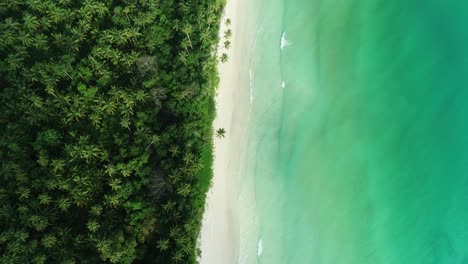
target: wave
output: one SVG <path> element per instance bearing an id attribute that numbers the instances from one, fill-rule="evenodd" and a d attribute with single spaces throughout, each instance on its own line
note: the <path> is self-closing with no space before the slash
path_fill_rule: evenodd
<path id="1" fill-rule="evenodd" d="M 284 90 L 285 87 L 285 81 L 282 81 L 281 86 Z"/>
<path id="2" fill-rule="evenodd" d="M 257 246 L 257 255 L 258 257 L 262 256 L 263 252 L 263 242 L 261 238 L 259 238 Z"/>
<path id="3" fill-rule="evenodd" d="M 282 50 L 286 47 L 292 44 L 286 39 L 286 32 L 283 32 L 281 38 L 280 45 L 280 49 Z"/>

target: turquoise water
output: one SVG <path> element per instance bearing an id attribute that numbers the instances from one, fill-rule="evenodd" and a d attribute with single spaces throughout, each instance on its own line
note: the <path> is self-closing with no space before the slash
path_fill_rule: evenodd
<path id="1" fill-rule="evenodd" d="M 249 159 L 246 174 L 254 179 L 257 227 L 259 232 L 249 237 L 259 249 L 256 256 L 243 257 L 242 263 L 287 264 L 291 263 L 336 264 L 468 264 L 468 2 L 460 0 L 389 1 L 379 0 L 256 0 L 251 4 L 258 8 L 257 33 L 251 49 L 251 123 L 249 139 Z M 281 51 L 280 46 L 283 31 L 288 44 Z"/>

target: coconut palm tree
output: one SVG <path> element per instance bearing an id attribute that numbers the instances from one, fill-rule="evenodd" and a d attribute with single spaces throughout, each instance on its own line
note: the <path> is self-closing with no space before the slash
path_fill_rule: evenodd
<path id="1" fill-rule="evenodd" d="M 169 149 L 170 154 L 171 152 L 172 157 L 173 157 L 177 156 L 180 152 L 180 150 L 178 146 L 176 145 L 172 145 Z"/>
<path id="2" fill-rule="evenodd" d="M 228 61 L 228 55 L 225 53 L 222 54 L 220 59 L 222 63 L 224 63 Z"/>
<path id="3" fill-rule="evenodd" d="M 175 252 L 172 258 L 175 263 L 179 263 L 183 260 L 183 256 L 184 256 L 182 252 L 183 251 L 179 251 Z"/>
<path id="4" fill-rule="evenodd" d="M 46 235 L 42 240 L 41 242 L 44 247 L 47 248 L 51 248 L 56 244 L 57 240 L 55 236 L 51 235 Z"/>
<path id="5" fill-rule="evenodd" d="M 161 251 L 167 251 L 165 250 L 169 249 L 169 240 L 167 239 L 163 239 L 158 241 L 157 246 Z"/>
<path id="6" fill-rule="evenodd" d="M 191 190 L 190 185 L 188 184 L 186 184 L 182 186 L 178 189 L 177 193 L 182 196 L 185 197 L 186 197 L 190 194 Z"/>
<path id="7" fill-rule="evenodd" d="M 229 38 L 232 36 L 232 32 L 231 29 L 229 29 L 225 31 L 224 34 L 224 38 L 228 39 Z"/>
<path id="8" fill-rule="evenodd" d="M 190 47 L 193 49 L 192 43 L 190 38 L 190 34 L 191 34 L 193 30 L 192 31 L 192 26 L 189 24 L 185 24 L 183 28 L 182 27 L 182 32 L 186 35 L 189 42 Z"/>
<path id="9" fill-rule="evenodd" d="M 93 220 L 91 220 L 87 223 L 87 227 L 90 232 L 94 233 L 99 229 L 100 225 L 97 221 Z"/>
<path id="10" fill-rule="evenodd" d="M 224 128 L 221 128 L 216 131 L 216 136 L 219 138 L 223 138 L 225 137 L 226 131 Z"/>
<path id="11" fill-rule="evenodd" d="M 25 13 L 23 17 L 23 21 L 24 21 L 23 25 L 29 30 L 34 31 L 39 28 L 40 24 L 38 19 L 37 18 L 37 17 L 30 15 L 32 14 L 26 13 Z"/>

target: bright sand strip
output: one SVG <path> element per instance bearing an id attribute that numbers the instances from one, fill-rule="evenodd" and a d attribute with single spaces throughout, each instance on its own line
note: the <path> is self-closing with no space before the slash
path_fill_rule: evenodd
<path id="1" fill-rule="evenodd" d="M 221 47 L 224 41 L 223 36 L 228 27 L 232 30 L 231 47 L 228 51 L 220 47 L 219 55 L 226 52 L 229 57 L 228 63 L 219 63 L 220 82 L 216 98 L 217 116 L 214 122 L 214 129 L 224 128 L 227 132 L 225 138 L 215 138 L 214 176 L 212 182 L 212 186 L 207 195 L 206 205 L 200 238 L 200 248 L 201 252 L 200 264 L 222 264 L 237 263 L 236 256 L 239 250 L 239 228 L 237 208 L 238 185 L 240 180 L 239 167 L 240 161 L 245 159 L 245 151 L 249 111 L 248 48 L 242 26 L 243 21 L 239 21 L 242 10 L 241 5 L 242 0 L 228 0 L 221 26 Z M 232 23 L 230 26 L 224 25 L 227 18 L 231 19 Z"/>

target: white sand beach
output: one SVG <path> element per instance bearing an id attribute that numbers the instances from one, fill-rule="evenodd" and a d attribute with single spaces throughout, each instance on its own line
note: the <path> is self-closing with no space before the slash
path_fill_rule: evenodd
<path id="1" fill-rule="evenodd" d="M 236 187 L 239 181 L 239 161 L 244 158 L 244 151 L 247 140 L 245 140 L 248 122 L 249 105 L 248 78 L 248 47 L 242 29 L 240 14 L 242 0 L 228 0 L 221 26 L 221 36 L 228 29 L 232 29 L 231 47 L 228 51 L 221 47 L 218 54 L 227 53 L 229 57 L 228 63 L 219 63 L 220 82 L 216 97 L 217 111 L 217 116 L 214 122 L 214 129 L 223 128 L 227 131 L 225 138 L 215 138 L 215 149 L 214 176 L 211 188 L 207 195 L 207 199 L 200 237 L 200 248 L 202 252 L 200 260 L 200 264 L 221 264 L 238 263 L 234 260 L 238 254 L 239 234 L 238 221 L 236 205 L 237 192 Z M 232 20 L 232 25 L 226 25 L 225 22 L 228 18 Z M 222 44 L 225 39 L 221 39 Z"/>

